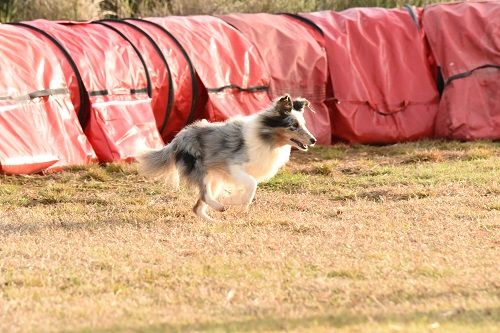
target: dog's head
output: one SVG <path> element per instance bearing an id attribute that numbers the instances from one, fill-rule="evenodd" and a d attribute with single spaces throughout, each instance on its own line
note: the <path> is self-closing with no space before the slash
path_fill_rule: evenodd
<path id="1" fill-rule="evenodd" d="M 297 98 L 293 100 L 289 95 L 284 95 L 276 100 L 272 108 L 263 113 L 262 122 L 263 127 L 262 132 L 265 137 L 268 133 L 278 145 L 284 145 L 289 144 L 301 150 L 307 151 L 308 147 L 314 145 L 317 141 L 307 128 L 304 116 L 304 108 L 309 106 L 309 101 L 303 98 Z"/>

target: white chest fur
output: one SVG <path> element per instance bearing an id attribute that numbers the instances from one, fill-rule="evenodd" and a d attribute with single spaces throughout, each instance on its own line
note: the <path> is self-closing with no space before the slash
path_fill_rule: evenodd
<path id="1" fill-rule="evenodd" d="M 259 182 L 263 182 L 272 178 L 279 170 L 283 166 L 288 162 L 291 150 L 291 146 L 287 145 L 277 148 L 271 149 L 269 145 L 260 139 L 252 126 L 249 126 L 245 134 L 249 158 L 248 162 L 244 164 L 245 171 L 252 176 Z"/>

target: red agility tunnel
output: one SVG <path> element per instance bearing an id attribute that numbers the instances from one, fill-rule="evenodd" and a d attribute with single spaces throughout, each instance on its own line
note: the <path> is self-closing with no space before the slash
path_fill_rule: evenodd
<path id="1" fill-rule="evenodd" d="M 333 133 L 335 137 L 353 143 L 376 144 L 386 144 L 429 137 L 433 136 L 434 121 L 437 110 L 439 98 L 432 68 L 428 60 L 429 54 L 422 29 L 406 10 L 389 10 L 378 8 L 356 8 L 340 12 L 329 11 L 313 13 L 304 13 L 299 15 L 312 21 L 320 27 L 324 34 L 333 90 L 336 101 L 333 117 Z"/>
<path id="2" fill-rule="evenodd" d="M 202 85 L 197 75 L 194 67 L 186 51 L 176 38 L 168 31 L 160 25 L 150 21 L 135 18 L 124 21 L 134 26 L 144 32 L 156 43 L 169 67 L 172 78 L 173 108 L 171 114 L 166 117 L 163 124 L 164 126 L 161 132 L 166 141 L 170 141 L 182 128 L 199 117 L 203 112 L 207 98 L 201 93 Z"/>
<path id="3" fill-rule="evenodd" d="M 170 33 L 182 46 L 186 51 L 203 86 L 204 92 L 198 92 L 202 96 L 208 92 L 208 98 L 204 117 L 212 121 L 220 121 L 232 116 L 252 114 L 271 104 L 267 92 L 269 85 L 270 77 L 256 47 L 233 27 L 218 18 L 210 16 L 193 16 L 186 17 L 147 18 L 147 20 L 160 26 Z"/>
<path id="4" fill-rule="evenodd" d="M 58 169 L 72 165 L 81 165 L 88 164 L 96 160 L 96 156 L 81 127 L 70 99 L 64 74 L 58 60 L 59 54 L 48 44 L 23 29 L 8 25 L 0 25 L 0 66 L 1 70 L 0 86 L 0 171 L 9 174 L 23 174 Z"/>
<path id="5" fill-rule="evenodd" d="M 107 20 L 97 22 L 119 30 L 136 46 L 143 56 L 149 70 L 152 88 L 153 109 L 158 129 L 164 140 L 168 142 L 186 125 L 196 119 L 203 110 L 204 106 L 198 94 L 198 79 L 194 68 L 185 50 L 171 34 L 162 27 L 152 22 L 139 19 L 129 19 L 125 20 Z"/>
<path id="6" fill-rule="evenodd" d="M 428 6 L 424 10 L 422 22 L 436 62 L 440 69 L 443 77 L 444 85 L 438 114 L 436 118 L 436 136 L 440 137 L 464 140 L 487 139 L 500 139 L 500 1 L 470 2 Z"/>
<path id="7" fill-rule="evenodd" d="M 331 144 L 331 136 L 330 112 L 326 104 L 326 90 L 328 79 L 328 68 L 325 48 L 313 37 L 316 32 L 311 26 L 305 25 L 293 18 L 284 15 L 262 14 L 233 14 L 220 17 L 244 34 L 246 38 L 256 46 L 271 77 L 269 92 L 271 98 L 276 98 L 286 93 L 307 98 L 311 103 L 311 109 L 315 111 L 306 110 L 305 116 L 308 126 L 321 144 Z"/>
<path id="8" fill-rule="evenodd" d="M 149 35 L 139 28 L 127 22 L 119 20 L 105 20 L 93 22 L 105 26 L 128 39 L 137 49 L 142 56 L 147 67 L 151 84 L 152 106 L 158 130 L 164 139 L 166 135 L 164 131 L 169 118 L 172 112 L 174 102 L 172 76 L 170 72 L 169 65 L 155 41 Z"/>
<path id="9" fill-rule="evenodd" d="M 84 130 L 98 156 L 99 160 L 104 162 L 133 160 L 136 155 L 146 148 L 160 148 L 163 144 L 157 129 L 152 109 L 151 100 L 148 94 L 151 88 L 149 76 L 143 60 L 133 45 L 117 32 L 99 24 L 79 23 L 59 23 L 41 20 L 24 23 L 24 27 L 33 31 L 56 42 L 69 56 L 77 67 L 64 72 L 69 82 L 82 81 L 85 90 L 83 94 L 80 90 L 69 90 L 74 100 L 80 100 L 79 118 L 83 123 Z"/>

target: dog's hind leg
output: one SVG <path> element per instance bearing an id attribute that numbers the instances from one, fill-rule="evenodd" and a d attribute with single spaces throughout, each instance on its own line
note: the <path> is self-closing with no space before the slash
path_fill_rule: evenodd
<path id="1" fill-rule="evenodd" d="M 165 182 L 169 185 L 174 189 L 178 189 L 179 188 L 180 180 L 179 174 L 177 170 L 177 169 L 174 168 L 170 174 L 166 177 Z"/>
<path id="2" fill-rule="evenodd" d="M 230 174 L 232 179 L 236 185 L 242 186 L 244 190 L 240 197 L 240 203 L 238 204 L 245 205 L 247 209 L 254 199 L 257 187 L 257 180 L 253 177 L 244 171 L 242 167 L 238 166 L 231 166 L 230 169 Z"/>

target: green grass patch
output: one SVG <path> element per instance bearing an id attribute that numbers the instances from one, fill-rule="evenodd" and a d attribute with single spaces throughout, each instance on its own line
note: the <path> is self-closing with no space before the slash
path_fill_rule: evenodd
<path id="1" fill-rule="evenodd" d="M 260 185 L 260 187 L 267 190 L 284 192 L 291 193 L 300 191 L 307 190 L 309 182 L 312 176 L 299 172 L 293 172 L 285 170 L 280 172 L 274 177 L 269 181 Z"/>

